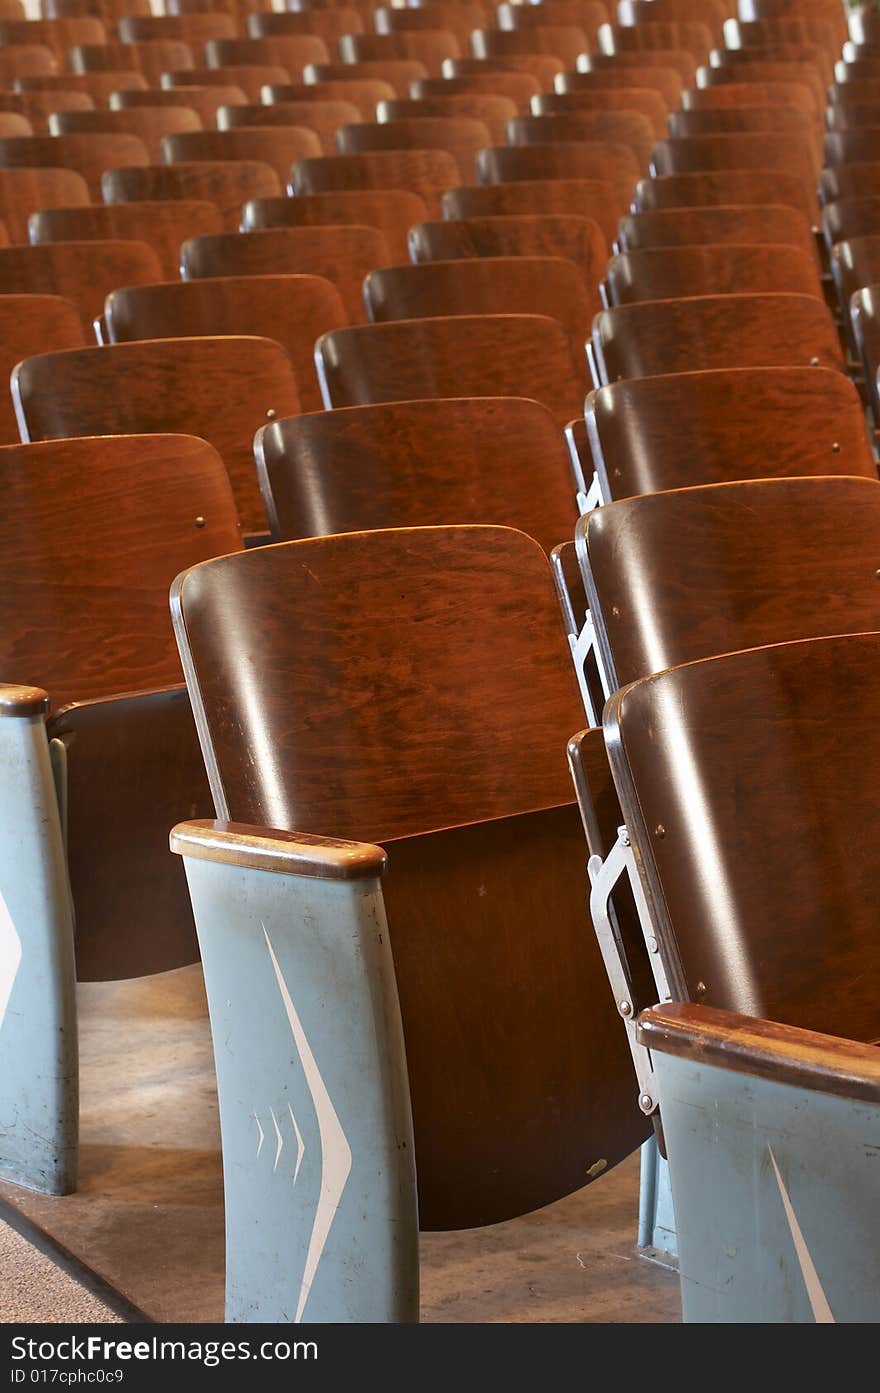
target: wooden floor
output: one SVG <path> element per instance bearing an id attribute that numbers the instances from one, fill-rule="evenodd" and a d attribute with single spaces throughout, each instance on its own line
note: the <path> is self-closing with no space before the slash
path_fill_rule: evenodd
<path id="1" fill-rule="evenodd" d="M 156 1321 L 220 1321 L 223 1313 L 224 1250 L 221 1169 L 211 1046 L 200 968 L 192 968 L 154 978 L 80 987 L 82 1181 L 77 1194 L 54 1199 L 0 1184 L 0 1197 L 98 1275 L 145 1316 Z M 528 1217 L 486 1229 L 423 1235 L 421 1249 L 422 1319 L 427 1322 L 677 1322 L 680 1318 L 678 1275 L 639 1256 L 635 1244 L 638 1185 L 638 1155 L 583 1191 Z"/>

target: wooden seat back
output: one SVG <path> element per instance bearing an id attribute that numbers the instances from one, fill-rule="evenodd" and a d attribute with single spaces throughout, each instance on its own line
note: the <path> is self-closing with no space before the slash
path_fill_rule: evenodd
<path id="1" fill-rule="evenodd" d="M 816 249 L 811 226 L 801 211 L 779 204 L 752 205 L 734 204 L 686 208 L 674 208 L 644 211 L 622 218 L 618 229 L 617 244 L 621 251 L 634 251 L 648 248 L 698 246 L 729 243 L 761 245 L 785 245 L 797 248 L 816 263 Z"/>
<path id="2" fill-rule="evenodd" d="M 666 208 L 689 208 L 736 204 L 755 205 L 782 204 L 806 215 L 807 210 L 802 181 L 798 176 L 780 171 L 748 170 L 717 171 L 663 176 L 640 180 L 634 191 L 633 204 L 640 212 Z"/>
<path id="3" fill-rule="evenodd" d="M 477 257 L 538 256 L 564 258 L 577 266 L 588 294 L 598 304 L 598 286 L 607 257 L 607 244 L 598 223 L 591 218 L 546 213 L 513 215 L 416 223 L 409 232 L 410 259 L 418 263 Z"/>
<path id="4" fill-rule="evenodd" d="M 431 216 L 438 216 L 442 193 L 459 184 L 459 173 L 454 157 L 446 150 L 396 149 L 370 151 L 362 154 L 328 157 L 301 161 L 291 169 L 289 189 L 293 194 L 312 194 L 350 190 L 402 189 L 417 194 L 424 202 Z"/>
<path id="5" fill-rule="evenodd" d="M 217 233 L 221 230 L 220 213 L 214 204 L 197 200 L 161 201 L 47 208 L 31 215 L 28 227 L 31 242 L 36 244 L 74 241 L 139 240 L 147 243 L 156 254 L 161 270 L 161 279 L 172 280 L 179 276 L 181 244 L 189 238 Z M 128 284 L 123 279 L 116 284 Z"/>
<path id="6" fill-rule="evenodd" d="M 96 202 L 101 201 L 101 181 L 103 173 L 118 166 L 140 166 L 149 164 L 149 157 L 145 145 L 134 135 L 92 132 L 54 136 L 34 136 L 0 140 L 0 168 L 65 168 L 80 174 L 88 188 L 91 199 Z"/>
<path id="7" fill-rule="evenodd" d="M 170 199 L 207 201 L 217 208 L 224 226 L 233 232 L 238 229 L 242 207 L 249 199 L 278 195 L 283 191 L 272 166 L 260 161 L 235 162 L 221 161 L 110 169 L 102 180 L 103 200 L 108 203 L 153 201 Z"/>
<path id="8" fill-rule="evenodd" d="M 336 150 L 339 155 L 357 155 L 375 151 L 436 149 L 447 152 L 454 158 L 458 170 L 459 182 L 474 182 L 476 153 L 490 145 L 490 133 L 484 122 L 472 118 L 432 116 L 426 115 L 420 117 L 342 126 L 336 131 Z"/>
<path id="9" fill-rule="evenodd" d="M 424 200 L 418 195 L 406 190 L 374 190 L 366 189 L 313 194 L 301 194 L 294 198 L 289 197 L 252 200 L 242 210 L 242 231 L 265 231 L 273 228 L 337 225 L 356 225 L 376 228 L 384 237 L 390 259 L 395 262 L 406 259 L 408 252 L 408 233 L 410 228 L 423 222 L 428 215 Z"/>
<path id="10" fill-rule="evenodd" d="M 613 257 L 608 264 L 605 281 L 609 306 L 641 301 L 710 294 L 779 292 L 813 295 L 824 302 L 824 294 L 813 252 L 781 244 L 730 243 L 693 246 L 650 248 Z"/>
<path id="11" fill-rule="evenodd" d="M 89 190 L 83 177 L 72 170 L 60 168 L 0 168 L 0 211 L 11 241 L 21 243 L 28 241 L 28 223 L 31 215 L 43 208 L 64 205 L 87 205 L 90 200 Z"/>
<path id="12" fill-rule="evenodd" d="M 5 384 L 9 382 L 11 372 L 16 363 L 31 355 L 66 349 L 85 347 L 91 336 L 87 337 L 81 316 L 74 305 L 56 295 L 4 293 L 0 298 L 0 376 Z M 0 444 L 16 444 L 20 437 L 10 390 L 7 386 L 0 394 Z"/>
<path id="13" fill-rule="evenodd" d="M 558 216 L 587 217 L 597 223 L 608 246 L 616 235 L 619 220 L 626 207 L 626 202 L 613 185 L 599 180 L 569 180 L 539 179 L 457 188 L 444 193 L 442 204 L 445 219 L 482 219 L 487 217 Z"/>
<path id="14" fill-rule="evenodd" d="M 75 307 L 81 318 L 85 334 L 91 338 L 93 319 L 102 312 L 104 296 L 119 284 L 147 284 L 161 277 L 162 271 L 156 252 L 143 241 L 104 240 L 100 242 L 86 241 L 44 243 L 39 245 L 0 247 L 0 296 L 19 293 L 62 297 Z"/>

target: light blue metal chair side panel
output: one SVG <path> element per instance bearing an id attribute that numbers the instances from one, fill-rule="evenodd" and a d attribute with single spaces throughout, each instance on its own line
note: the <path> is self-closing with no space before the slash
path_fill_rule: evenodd
<path id="1" fill-rule="evenodd" d="M 189 859 L 186 866 L 202 952 L 216 1062 L 223 1148 L 227 1246 L 227 1320 L 236 1321 L 392 1322 L 418 1320 L 418 1232 L 412 1128 L 402 1031 L 382 896 L 377 882 L 324 881 Z"/>
<path id="2" fill-rule="evenodd" d="M 16 1183 L 48 1193 L 67 1193 L 76 1187 L 78 1130 L 78 1052 L 72 907 L 55 785 L 42 717 L 9 717 L 0 719 L 0 1175 Z"/>
<path id="3" fill-rule="evenodd" d="M 797 1322 L 876 1322 L 880 1317 L 880 1107 L 706 1066 L 654 1052 L 677 1222 L 684 1320 L 692 1321 Z"/>

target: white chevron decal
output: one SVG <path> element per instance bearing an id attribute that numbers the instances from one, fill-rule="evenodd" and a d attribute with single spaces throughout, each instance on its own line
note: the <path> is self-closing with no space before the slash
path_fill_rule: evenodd
<path id="1" fill-rule="evenodd" d="M 299 1174 L 305 1149 L 305 1145 L 291 1105 L 288 1102 L 288 1106 L 292 1124 L 297 1140 L 297 1156 L 293 1179 L 293 1184 L 295 1185 Z"/>
<path id="2" fill-rule="evenodd" d="M 280 1158 L 284 1143 L 282 1135 L 273 1109 L 270 1108 L 270 1113 L 275 1131 L 276 1135 L 276 1152 L 273 1167 L 273 1173 L 277 1170 L 278 1162 Z"/>
<path id="3" fill-rule="evenodd" d="M 337 1210 L 352 1167 L 352 1153 L 295 1008 L 266 928 L 261 924 L 280 992 L 317 1116 L 321 1153 L 321 1188 L 310 1239 L 294 1322 L 299 1324 Z"/>
<path id="4" fill-rule="evenodd" d="M 22 946 L 4 898 L 0 892 L 0 1028 L 2 1026 L 22 957 Z"/>
<path id="5" fill-rule="evenodd" d="M 265 1137 L 264 1131 L 261 1124 L 258 1116 L 254 1114 L 255 1121 L 256 1121 L 259 1133 L 259 1140 L 256 1154 L 258 1158 L 261 1152 Z"/>
<path id="6" fill-rule="evenodd" d="M 768 1144 L 768 1150 L 775 1174 L 798 1261 L 815 1321 L 819 1323 L 835 1323 L 835 1321 L 810 1254 L 791 1201 L 780 1172 L 772 1148 Z"/>

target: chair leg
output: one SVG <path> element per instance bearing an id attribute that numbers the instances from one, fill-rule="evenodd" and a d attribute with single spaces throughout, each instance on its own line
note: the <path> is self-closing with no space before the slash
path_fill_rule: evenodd
<path id="1" fill-rule="evenodd" d="M 59 808 L 43 714 L 13 695 L 30 689 L 0 688 L 0 1003 L 0 1177 L 50 1194 L 64 1194 L 76 1189 L 78 1153 L 78 1053 L 73 914 Z"/>

